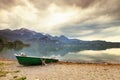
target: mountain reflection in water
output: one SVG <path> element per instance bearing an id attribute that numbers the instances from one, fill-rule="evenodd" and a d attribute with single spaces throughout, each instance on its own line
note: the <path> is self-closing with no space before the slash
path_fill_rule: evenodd
<path id="1" fill-rule="evenodd" d="M 120 63 L 120 48 L 114 48 L 108 49 L 98 50 L 100 49 L 96 50 L 91 50 L 82 48 L 72 47 L 67 46 L 61 47 L 44 46 L 36 45 L 38 44 L 34 44 L 29 47 L 25 47 L 22 49 L 16 49 L 18 50 L 13 49 L 9 49 L 5 47 L 0 49 L 1 53 L 0 51 L 0 56 L 1 60 L 2 58 L 15 60 L 15 56 L 14 55 L 15 53 L 20 54 L 18 53 L 24 52 L 26 55 L 31 56 L 46 57 L 55 57 L 62 61 L 75 62 L 83 62 L 98 63 L 104 62 L 113 63 Z"/>

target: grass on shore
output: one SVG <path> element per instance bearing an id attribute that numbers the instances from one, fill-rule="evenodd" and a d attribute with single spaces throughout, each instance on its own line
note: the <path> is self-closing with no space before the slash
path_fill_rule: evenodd
<path id="1" fill-rule="evenodd" d="M 16 73 L 19 73 L 21 71 L 17 70 L 12 72 Z"/>
<path id="2" fill-rule="evenodd" d="M 4 65 L 5 64 L 0 62 L 0 66 Z"/>
<path id="3" fill-rule="evenodd" d="M 4 69 L 4 65 L 9 65 L 1 62 L 0 63 L 0 77 L 4 77 L 9 73 L 16 73 L 21 72 L 19 70 L 13 71 L 5 71 Z M 24 80 L 24 79 L 23 78 L 23 80 Z"/>
<path id="4" fill-rule="evenodd" d="M 5 64 L 1 62 L 0 63 L 0 77 L 3 77 L 7 75 L 5 74 L 9 73 L 7 71 L 3 71 L 3 69 L 1 67 Z"/>
<path id="5" fill-rule="evenodd" d="M 21 77 L 17 78 L 19 77 L 17 76 L 12 77 L 16 80 L 26 80 L 28 78 L 24 77 Z"/>
<path id="6" fill-rule="evenodd" d="M 0 70 L 0 77 L 2 77 L 7 76 L 5 75 L 10 72 L 6 71 Z"/>

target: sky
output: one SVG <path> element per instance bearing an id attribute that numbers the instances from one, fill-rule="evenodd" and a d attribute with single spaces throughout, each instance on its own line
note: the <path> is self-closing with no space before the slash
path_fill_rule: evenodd
<path id="1" fill-rule="evenodd" d="M 8 28 L 13 30 L 16 29 L 25 28 L 39 32 L 50 34 L 56 36 L 60 35 L 64 35 L 70 38 L 74 38 L 82 40 L 102 40 L 114 42 L 120 42 L 120 1 L 118 0 L 0 0 L 0 29 L 8 29 Z"/>

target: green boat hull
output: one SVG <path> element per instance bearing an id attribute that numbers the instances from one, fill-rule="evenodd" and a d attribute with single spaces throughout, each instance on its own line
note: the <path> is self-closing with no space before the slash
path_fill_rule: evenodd
<path id="1" fill-rule="evenodd" d="M 46 63 L 58 62 L 58 59 L 55 59 L 43 58 L 32 57 L 22 56 L 16 56 L 17 60 L 18 60 L 19 64 L 24 65 L 42 65 L 42 60 L 44 59 L 45 60 L 45 64 Z"/>

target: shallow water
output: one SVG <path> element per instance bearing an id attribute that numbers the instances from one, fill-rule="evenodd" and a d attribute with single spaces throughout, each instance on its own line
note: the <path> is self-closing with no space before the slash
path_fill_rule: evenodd
<path id="1" fill-rule="evenodd" d="M 63 57 L 63 60 L 73 62 L 84 62 L 97 63 L 101 63 L 105 62 L 110 63 L 116 63 L 120 64 L 120 48 L 114 48 L 110 49 L 96 51 L 92 50 L 86 50 L 75 53 L 71 53 L 71 52 L 67 54 Z"/>
<path id="2" fill-rule="evenodd" d="M 102 50 L 86 50 L 76 49 L 78 50 L 72 49 L 74 50 L 67 48 L 60 48 L 60 49 L 56 47 L 55 49 L 47 48 L 47 49 L 44 47 L 36 46 L 33 46 L 24 48 L 23 49 L 18 51 L 13 49 L 8 49 L 4 47 L 5 48 L 1 49 L 0 55 L 0 59 L 4 59 L 2 58 L 7 59 L 16 60 L 15 56 L 14 55 L 14 54 L 18 54 L 22 52 L 24 52 L 27 56 L 31 56 L 44 57 L 56 58 L 62 61 L 75 62 L 83 62 L 98 63 L 104 62 L 113 63 L 119 63 L 120 65 L 120 48 L 114 48 Z"/>

